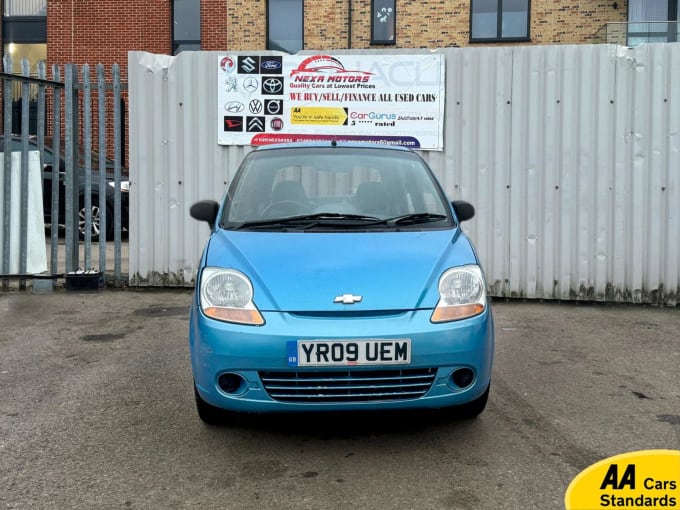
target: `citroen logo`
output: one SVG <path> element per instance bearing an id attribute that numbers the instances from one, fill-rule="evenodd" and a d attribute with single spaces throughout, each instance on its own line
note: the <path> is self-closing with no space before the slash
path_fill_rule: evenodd
<path id="1" fill-rule="evenodd" d="M 334 302 L 335 303 L 350 304 L 354 304 L 362 301 L 362 296 L 357 296 L 350 294 L 345 294 L 335 297 Z"/>

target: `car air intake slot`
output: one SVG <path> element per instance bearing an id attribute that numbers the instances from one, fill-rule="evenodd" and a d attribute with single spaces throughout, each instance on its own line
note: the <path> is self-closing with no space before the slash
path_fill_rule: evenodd
<path id="1" fill-rule="evenodd" d="M 308 403 L 328 403 L 386 401 L 416 399 L 425 395 L 432 385 L 437 371 L 434 367 L 422 369 L 388 370 L 303 371 L 261 372 L 259 374 L 265 389 L 273 400 L 283 402 Z"/>

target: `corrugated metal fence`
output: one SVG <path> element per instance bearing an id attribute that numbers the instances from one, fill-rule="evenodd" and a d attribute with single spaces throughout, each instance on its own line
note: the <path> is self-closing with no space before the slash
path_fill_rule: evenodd
<path id="1" fill-rule="evenodd" d="M 469 200 L 477 207 L 477 218 L 463 225 L 478 249 L 492 295 L 499 297 L 608 301 L 678 305 L 680 278 L 680 43 L 625 48 L 608 45 L 550 46 L 442 49 L 446 62 L 446 90 L 445 151 L 423 152 L 451 197 Z M 220 199 L 237 165 L 249 148 L 217 145 L 215 52 L 188 52 L 172 57 L 133 52 L 129 53 L 131 192 L 130 284 L 136 286 L 193 286 L 200 251 L 209 229 L 188 217 L 189 206 L 198 199 Z M 414 51 L 389 52 L 406 55 Z"/>
<path id="2" fill-rule="evenodd" d="M 88 65 L 52 66 L 52 78 L 48 79 L 44 63 L 38 66 L 37 76 L 30 76 L 28 61 L 23 60 L 22 75 L 0 73 L 3 102 L 3 131 L 0 135 L 1 166 L 0 196 L 2 227 L 0 234 L 0 276 L 3 291 L 9 290 L 11 281 L 18 281 L 22 290 L 31 279 L 34 290 L 41 279 L 48 282 L 88 270 L 98 275 L 102 283 L 108 275 L 116 286 L 121 286 L 128 277 L 122 273 L 122 232 L 127 223 L 127 191 L 122 174 L 122 129 L 120 72 L 116 64 L 108 71 L 100 64 L 92 77 Z M 99 153 L 93 150 L 93 136 L 97 132 Z M 5 56 L 4 69 L 12 69 L 11 59 Z M 113 133 L 113 143 L 107 143 L 106 133 Z M 113 268 L 107 268 L 107 258 L 113 259 Z M 105 157 L 110 147 L 113 159 Z M 91 254 L 98 248 L 98 259 Z M 51 225 L 47 237 L 45 225 Z"/>

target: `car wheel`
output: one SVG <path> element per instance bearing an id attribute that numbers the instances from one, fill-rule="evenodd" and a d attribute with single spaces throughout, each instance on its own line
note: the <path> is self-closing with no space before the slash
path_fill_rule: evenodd
<path id="1" fill-rule="evenodd" d="M 93 195 L 91 199 L 91 237 L 92 241 L 98 241 L 102 232 L 101 217 L 101 211 L 99 207 L 99 200 L 98 195 Z M 86 211 L 82 197 L 81 198 L 81 206 L 78 212 L 78 226 L 80 238 L 85 239 L 86 229 L 85 231 L 86 215 Z M 105 239 L 113 239 L 113 213 L 112 208 L 107 205 L 106 210 L 106 225 L 104 231 Z"/>
<path id="2" fill-rule="evenodd" d="M 209 425 L 219 425 L 224 423 L 226 415 L 225 411 L 208 403 L 201 398 L 194 384 L 194 393 L 196 406 L 199 418 L 205 423 Z"/>
<path id="3" fill-rule="evenodd" d="M 473 419 L 483 412 L 486 406 L 488 399 L 490 388 L 490 384 L 484 393 L 478 398 L 468 403 L 458 406 L 456 406 L 450 409 L 452 416 L 458 419 L 467 420 Z"/>

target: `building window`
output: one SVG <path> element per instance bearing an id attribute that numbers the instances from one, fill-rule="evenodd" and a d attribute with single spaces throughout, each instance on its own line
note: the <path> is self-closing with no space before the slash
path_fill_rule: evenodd
<path id="1" fill-rule="evenodd" d="M 472 0 L 471 11 L 471 42 L 523 41 L 529 40 L 529 24 L 530 0 Z"/>
<path id="2" fill-rule="evenodd" d="M 628 6 L 628 46 L 635 46 L 642 43 L 669 42 L 677 42 L 680 38 L 680 25 L 678 21 L 678 0 L 630 0 Z"/>
<path id="3" fill-rule="evenodd" d="M 372 0 L 371 44 L 380 44 L 387 45 L 396 44 L 396 0 Z"/>
<path id="4" fill-rule="evenodd" d="M 46 16 L 47 4 L 47 0 L 4 0 L 3 16 L 9 17 L 18 16 Z"/>
<path id="5" fill-rule="evenodd" d="M 173 54 L 176 55 L 183 51 L 196 51 L 201 49 L 201 29 L 200 0 L 173 0 Z"/>
<path id="6" fill-rule="evenodd" d="M 267 5 L 267 49 L 283 51 L 292 54 L 296 53 L 303 49 L 303 25 L 304 11 L 303 0 L 268 0 Z"/>

